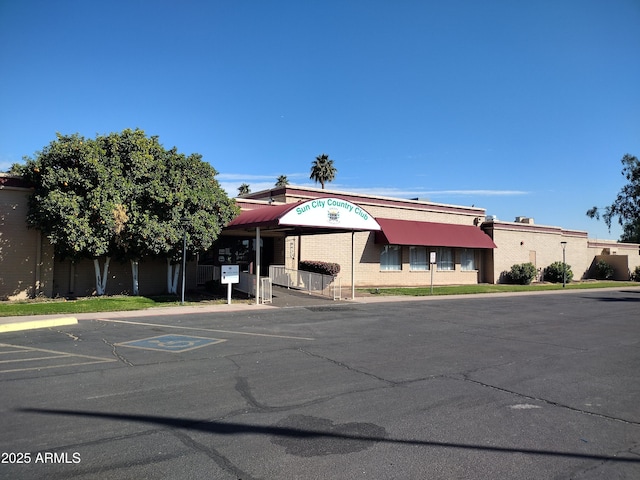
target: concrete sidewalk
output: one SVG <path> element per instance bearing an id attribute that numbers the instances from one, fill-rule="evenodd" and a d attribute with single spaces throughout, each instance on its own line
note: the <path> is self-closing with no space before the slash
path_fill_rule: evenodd
<path id="1" fill-rule="evenodd" d="M 141 310 L 68 314 L 57 314 L 45 315 L 0 317 L 0 333 L 77 324 L 80 320 L 103 319 L 111 319 L 209 313 L 251 312 L 276 308 L 287 308 L 321 306 L 327 306 L 343 304 L 358 304 L 450 300 L 490 298 L 521 296 L 578 294 L 593 290 L 589 289 L 585 290 L 579 289 L 519 292 L 503 292 L 453 295 L 417 296 L 408 296 L 364 295 L 357 297 L 353 300 L 334 300 L 284 288 L 274 287 L 273 302 L 269 304 L 261 304 L 238 302 L 230 304 L 211 304 L 164 307 L 157 307 Z M 619 287 L 596 289 L 602 291 L 628 291 L 640 294 L 640 286 L 626 286 Z"/>

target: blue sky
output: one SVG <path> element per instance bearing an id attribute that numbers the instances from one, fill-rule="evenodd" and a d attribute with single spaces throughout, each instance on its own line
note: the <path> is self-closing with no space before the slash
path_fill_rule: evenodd
<path id="1" fill-rule="evenodd" d="M 415 0 L 269 1 L 173 1 L 0 0 L 0 171 L 38 151 L 55 138 L 55 132 L 91 136 L 136 127 L 187 154 L 198 152 L 217 169 L 219 181 L 232 197 L 241 183 L 249 183 L 253 192 L 272 186 L 278 175 L 287 175 L 292 184 L 308 186 L 311 161 L 321 153 L 329 154 L 338 170 L 337 179 L 326 188 L 482 207 L 500 219 L 511 221 L 517 216 L 534 216 L 536 223 L 585 230 L 594 238 L 618 238 L 621 231 L 584 216 L 588 207 L 609 205 L 625 182 L 619 161 L 625 153 L 640 156 L 640 0 L 442 1 Z"/>

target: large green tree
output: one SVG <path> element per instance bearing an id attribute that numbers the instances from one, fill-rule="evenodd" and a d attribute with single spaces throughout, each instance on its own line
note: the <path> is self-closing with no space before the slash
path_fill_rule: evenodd
<path id="1" fill-rule="evenodd" d="M 328 155 L 323 153 L 317 157 L 312 163 L 310 179 L 320 183 L 323 190 L 325 187 L 325 183 L 333 181 L 338 170 L 334 166 L 334 161 L 330 159 Z"/>
<path id="2" fill-rule="evenodd" d="M 623 231 L 619 240 L 624 243 L 640 243 L 640 218 L 634 222 L 628 222 L 623 225 Z"/>
<path id="3" fill-rule="evenodd" d="M 617 217 L 619 224 L 623 227 L 624 232 L 620 240 L 625 241 L 640 242 L 638 234 L 640 222 L 640 162 L 638 158 L 629 154 L 625 154 L 621 160 L 623 166 L 622 173 L 626 178 L 628 183 L 624 185 L 611 205 L 604 207 L 604 211 L 601 215 L 601 209 L 595 206 L 588 210 L 587 214 L 590 218 L 603 219 L 608 227 L 611 228 L 613 219 Z"/>
<path id="4" fill-rule="evenodd" d="M 196 153 L 186 157 L 175 149 L 167 150 L 159 143 L 158 137 L 147 137 L 143 130 L 127 130 L 86 140 L 78 135 L 60 136 L 22 167 L 23 175 L 36 186 L 29 206 L 28 224 L 44 232 L 50 239 L 58 256 L 74 258 L 93 258 L 96 272 L 96 294 L 104 294 L 109 262 L 112 256 L 131 262 L 134 294 L 138 291 L 138 260 L 153 256 L 167 258 L 167 289 L 175 294 L 179 269 L 177 260 L 182 254 L 182 239 L 186 229 L 188 241 L 188 251 L 192 253 L 208 249 L 219 234 L 223 226 L 237 214 L 237 208 L 220 187 L 214 176 L 218 173 Z M 101 273 L 98 260 L 101 256 L 106 259 Z"/>

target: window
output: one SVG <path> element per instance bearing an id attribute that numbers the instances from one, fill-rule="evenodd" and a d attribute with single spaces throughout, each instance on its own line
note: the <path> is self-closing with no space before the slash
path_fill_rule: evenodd
<path id="1" fill-rule="evenodd" d="M 380 255 L 380 269 L 383 271 L 397 271 L 401 270 L 401 247 L 397 245 L 384 245 Z"/>
<path id="2" fill-rule="evenodd" d="M 428 256 L 427 247 L 413 246 L 410 249 L 410 270 L 415 271 L 422 271 L 429 270 Z"/>
<path id="3" fill-rule="evenodd" d="M 449 248 L 442 247 L 437 249 L 437 269 L 440 271 L 454 271 L 454 266 L 453 249 Z"/>
<path id="4" fill-rule="evenodd" d="M 475 259 L 475 251 L 472 249 L 461 249 L 460 255 L 461 257 L 461 271 L 467 271 L 476 270 Z"/>

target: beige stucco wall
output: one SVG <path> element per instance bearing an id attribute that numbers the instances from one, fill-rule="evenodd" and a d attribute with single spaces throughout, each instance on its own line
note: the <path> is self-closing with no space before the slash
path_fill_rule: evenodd
<path id="1" fill-rule="evenodd" d="M 614 279 L 619 280 L 628 280 L 631 273 L 638 267 L 640 267 L 640 244 L 627 244 L 611 241 L 593 240 L 589 240 L 587 245 L 589 253 L 595 261 L 601 259 L 614 266 Z"/>
<path id="2" fill-rule="evenodd" d="M 26 222 L 28 207 L 28 199 L 31 193 L 30 189 L 24 188 L 1 186 L 0 194 L 0 299 L 10 299 L 15 300 L 33 297 L 38 295 L 51 296 L 53 269 L 53 249 L 45 237 L 43 238 L 40 231 L 27 228 Z"/>
<path id="3" fill-rule="evenodd" d="M 502 273 L 509 270 L 515 264 L 531 262 L 539 269 L 544 269 L 552 263 L 563 260 L 563 251 L 561 242 L 567 242 L 565 251 L 566 263 L 570 266 L 576 280 L 589 278 L 594 257 L 607 249 L 613 253 L 628 255 L 629 259 L 629 267 L 632 271 L 636 265 L 640 265 L 640 257 L 637 244 L 623 244 L 613 241 L 592 241 L 587 238 L 587 233 L 582 231 L 566 230 L 559 227 L 554 227 L 506 222 L 490 222 L 483 225 L 483 229 L 492 236 L 498 248 L 493 250 L 493 265 L 490 269 L 494 277 L 488 281 L 495 283 L 500 281 Z"/>

